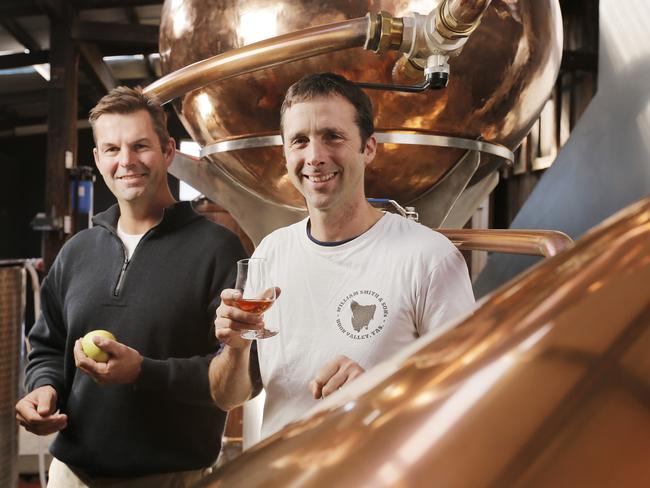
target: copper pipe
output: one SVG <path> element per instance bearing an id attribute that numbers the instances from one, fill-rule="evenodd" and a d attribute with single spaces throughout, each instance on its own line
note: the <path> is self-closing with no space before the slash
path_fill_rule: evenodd
<path id="1" fill-rule="evenodd" d="M 436 231 L 446 236 L 461 250 L 475 250 L 552 257 L 572 245 L 573 241 L 567 234 L 558 231 L 538 230 L 474 229 L 449 229 L 437 228 Z"/>
<path id="2" fill-rule="evenodd" d="M 492 1 L 490 0 L 444 0 L 438 7 L 436 19 L 436 30 L 443 36 L 449 39 L 454 39 L 469 36 L 474 29 L 479 25 L 483 14 Z"/>
<path id="3" fill-rule="evenodd" d="M 363 17 L 306 29 L 268 39 L 226 52 L 192 64 L 159 79 L 145 88 L 144 92 L 154 96 L 162 103 L 166 103 L 188 92 L 211 83 L 317 55 L 355 47 L 362 47 L 366 41 L 369 17 Z"/>

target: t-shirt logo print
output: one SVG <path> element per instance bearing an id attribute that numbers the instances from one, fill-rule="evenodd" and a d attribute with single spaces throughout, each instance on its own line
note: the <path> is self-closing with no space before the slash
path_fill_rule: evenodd
<path id="1" fill-rule="evenodd" d="M 336 325 L 339 331 L 351 339 L 356 340 L 368 340 L 380 333 L 383 329 L 387 321 L 389 312 L 388 305 L 381 295 L 373 290 L 365 289 L 353 291 L 341 297 L 336 310 Z"/>
<path id="2" fill-rule="evenodd" d="M 376 308 L 376 304 L 368 305 L 361 305 L 354 300 L 351 300 L 350 304 L 350 308 L 352 312 L 351 322 L 352 326 L 356 332 L 360 332 L 362 328 L 368 328 L 368 324 L 374 317 L 375 312 Z"/>

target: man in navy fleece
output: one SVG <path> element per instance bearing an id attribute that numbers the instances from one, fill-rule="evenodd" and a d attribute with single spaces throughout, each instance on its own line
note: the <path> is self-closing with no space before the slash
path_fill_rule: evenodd
<path id="1" fill-rule="evenodd" d="M 219 346 L 211 330 L 221 291 L 233 286 L 237 260 L 245 255 L 236 235 L 195 213 L 188 202 L 175 202 L 167 182 L 167 170 L 175 155 L 175 142 L 167 133 L 164 109 L 140 90 L 120 87 L 107 94 L 89 114 L 96 145 L 93 155 L 98 169 L 118 203 L 93 219 L 94 227 L 76 234 L 63 247 L 42 285 L 43 311 L 29 337 L 32 348 L 26 372 L 27 395 L 16 404 L 17 419 L 29 430 L 40 435 L 59 432 L 51 447 L 50 487 L 91 486 L 123 486 L 136 487 L 189 486 L 202 477 L 217 458 L 226 413 L 214 407 L 209 388 L 208 367 Z M 107 363 L 98 363 L 84 355 L 79 339 L 93 329 L 108 329 L 118 340 L 94 338 L 95 344 L 111 355 Z"/>

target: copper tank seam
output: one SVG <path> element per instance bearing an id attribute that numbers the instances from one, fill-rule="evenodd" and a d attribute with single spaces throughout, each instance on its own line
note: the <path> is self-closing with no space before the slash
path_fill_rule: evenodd
<path id="1" fill-rule="evenodd" d="M 378 130 L 375 134 L 376 139 L 379 144 L 398 144 L 431 146 L 470 150 L 488 154 L 499 157 L 511 163 L 514 159 L 514 153 L 504 146 L 494 143 L 472 139 L 434 134 L 413 133 L 408 127 L 400 131 L 384 131 Z M 214 154 L 236 150 L 269 147 L 283 145 L 279 134 L 239 136 L 217 141 L 201 148 L 200 156 L 204 157 Z"/>

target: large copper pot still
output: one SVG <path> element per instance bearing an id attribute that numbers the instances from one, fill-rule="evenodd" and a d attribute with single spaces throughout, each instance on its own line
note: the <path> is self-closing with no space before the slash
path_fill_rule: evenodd
<path id="1" fill-rule="evenodd" d="M 405 205 L 412 204 L 432 189 L 454 166 L 467 150 L 433 145 L 412 136 L 433 134 L 482 141 L 513 150 L 529 131 L 550 93 L 559 68 L 562 39 L 560 12 L 558 0 L 444 0 L 452 8 L 482 16 L 461 50 L 449 59 L 450 76 L 447 88 L 419 93 L 368 90 L 376 112 L 375 125 L 382 138 L 376 159 L 366 173 L 367 196 L 391 198 Z M 173 93 L 174 105 L 189 133 L 203 147 L 217 148 L 208 158 L 235 182 L 264 201 L 292 209 L 304 209 L 304 201 L 288 180 L 280 146 L 260 147 L 260 137 L 278 133 L 280 104 L 288 87 L 307 72 L 335 71 L 353 80 L 384 83 L 417 84 L 423 80 L 423 73 L 413 67 L 403 54 L 385 49 L 379 54 L 358 46 L 294 61 L 242 74 L 237 73 L 209 79 L 220 67 L 193 85 L 191 91 Z M 361 23 L 366 12 L 388 11 L 396 20 L 411 12 L 428 13 L 440 6 L 441 0 L 330 1 L 325 3 L 314 0 L 241 0 L 235 3 L 216 0 L 167 0 L 164 4 L 161 23 L 160 48 L 163 73 L 172 73 L 191 64 L 222 53 L 236 53 L 245 46 L 311 27 L 354 19 L 346 28 L 366 31 Z M 470 184 L 474 183 L 494 169 L 503 159 L 485 154 Z M 169 75 L 147 89 L 159 95 L 170 85 Z"/>

